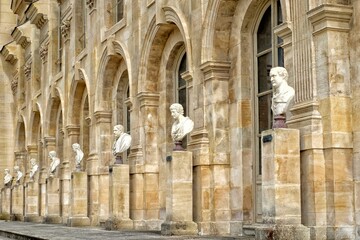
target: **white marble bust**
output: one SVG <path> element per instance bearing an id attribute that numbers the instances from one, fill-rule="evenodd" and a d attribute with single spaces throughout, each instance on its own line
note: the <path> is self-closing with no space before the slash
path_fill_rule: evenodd
<path id="1" fill-rule="evenodd" d="M 194 129 L 194 122 L 188 117 L 183 116 L 184 112 L 183 107 L 180 103 L 175 103 L 170 106 L 171 115 L 175 120 L 175 121 L 172 126 L 171 133 L 172 138 L 175 142 L 182 141 L 183 138 Z"/>
<path id="2" fill-rule="evenodd" d="M 124 127 L 121 125 L 115 125 L 113 129 L 114 137 L 115 135 L 115 140 L 113 146 L 113 155 L 116 156 L 120 156 L 118 155 L 125 151 L 130 147 L 132 139 L 130 135 L 126 133 L 124 133 Z"/>
<path id="3" fill-rule="evenodd" d="M 294 89 L 290 86 L 289 86 L 287 82 L 288 76 L 287 70 L 285 68 L 281 67 L 275 67 L 271 69 L 270 74 L 271 81 L 273 88 L 272 107 L 271 107 L 274 114 L 274 116 L 281 115 L 285 115 L 289 108 L 292 103 L 295 93 Z"/>
<path id="4" fill-rule="evenodd" d="M 48 157 L 53 161 L 50 163 L 49 170 L 50 175 L 54 174 L 57 168 L 60 163 L 60 159 L 56 156 L 56 152 L 54 151 L 50 151 Z"/>
<path id="5" fill-rule="evenodd" d="M 33 179 L 34 177 L 34 176 L 38 170 L 38 166 L 35 159 L 33 158 L 31 159 L 30 160 L 31 167 L 30 172 L 30 179 Z"/>
<path id="6" fill-rule="evenodd" d="M 14 172 L 18 173 L 17 174 L 16 182 L 19 182 L 21 179 L 23 175 L 23 174 L 20 170 L 19 166 L 14 166 Z"/>
<path id="7" fill-rule="evenodd" d="M 76 164 L 77 169 L 80 169 L 80 165 L 82 160 L 84 156 L 84 154 L 82 150 L 81 149 L 80 145 L 78 143 L 74 143 L 73 145 L 72 143 L 72 148 L 73 150 L 76 154 L 75 158 Z"/>
<path id="8" fill-rule="evenodd" d="M 10 171 L 9 169 L 5 169 L 4 172 L 5 173 L 4 178 L 4 185 L 7 186 L 11 185 L 12 178 L 13 178 L 11 174 L 10 175 Z"/>

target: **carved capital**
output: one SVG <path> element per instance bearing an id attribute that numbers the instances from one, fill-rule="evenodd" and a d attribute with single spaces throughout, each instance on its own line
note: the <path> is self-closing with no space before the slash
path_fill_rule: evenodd
<path id="1" fill-rule="evenodd" d="M 159 103 L 159 99 L 160 97 L 158 93 L 148 92 L 140 92 L 137 96 L 140 102 L 140 107 L 149 106 L 151 106 L 158 107 Z"/>
<path id="2" fill-rule="evenodd" d="M 80 135 L 80 127 L 77 125 L 70 125 L 66 126 L 66 129 L 68 136 L 76 135 Z"/>
<path id="3" fill-rule="evenodd" d="M 13 77 L 11 81 L 11 87 L 13 95 L 15 96 L 17 92 L 18 87 L 18 83 L 19 77 L 18 71 L 15 71 L 13 75 Z"/>
<path id="4" fill-rule="evenodd" d="M 111 122 L 112 112 L 110 111 L 96 111 L 94 114 L 97 123 L 109 123 Z"/>
<path id="5" fill-rule="evenodd" d="M 230 76 L 229 71 L 230 71 L 231 63 L 229 62 L 222 62 L 208 61 L 204 63 L 200 66 L 200 67 L 204 75 L 204 79 L 205 81 L 212 80 L 228 81 Z"/>

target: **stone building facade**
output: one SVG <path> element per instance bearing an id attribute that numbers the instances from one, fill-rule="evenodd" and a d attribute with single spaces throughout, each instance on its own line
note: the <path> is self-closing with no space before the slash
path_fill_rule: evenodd
<path id="1" fill-rule="evenodd" d="M 19 220 L 66 223 L 72 216 L 70 197 L 73 191 L 72 176 L 75 166 L 72 144 L 78 142 L 85 153 L 82 168 L 86 173 L 87 187 L 84 193 L 87 197 L 86 215 L 91 225 L 104 225 L 111 214 L 109 181 L 112 162 L 113 125 L 122 124 L 132 137 L 132 147 L 123 157 L 129 166 L 130 191 L 129 215 L 135 229 L 160 229 L 166 214 L 166 160 L 171 155 L 173 145 L 170 134 L 172 122 L 169 107 L 173 102 L 180 102 L 185 108 L 185 114 L 195 121 L 194 131 L 186 139 L 186 148 L 193 154 L 193 221 L 197 224 L 199 233 L 205 235 L 240 235 L 264 223 L 262 213 L 262 198 L 261 131 L 271 128 L 271 88 L 268 75 L 272 66 L 285 66 L 289 73 L 289 84 L 296 90 L 295 103 L 288 118 L 287 126 L 300 131 L 301 205 L 301 224 L 309 229 L 311 239 L 359 239 L 360 218 L 360 125 L 356 127 L 360 117 L 360 69 L 359 26 L 360 0 L 121 0 L 13 0 L 0 2 L 0 131 L 0 178 L 5 168 L 12 169 L 17 165 L 24 172 L 23 187 L 29 187 L 30 158 L 35 158 L 39 164 L 39 171 L 34 182 L 37 195 L 30 199 L 29 191 L 15 195 L 16 187 L 12 187 L 13 196 L 24 196 L 25 201 L 7 202 L 6 188 L 1 195 L 3 217 L 7 213 Z M 62 163 L 57 172 L 59 194 L 54 196 L 49 193 L 48 153 L 55 150 Z M 284 168 L 281 173 L 290 176 L 293 170 Z"/>

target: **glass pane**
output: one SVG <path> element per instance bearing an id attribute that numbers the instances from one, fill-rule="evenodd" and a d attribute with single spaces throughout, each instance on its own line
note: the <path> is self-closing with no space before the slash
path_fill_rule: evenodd
<path id="1" fill-rule="evenodd" d="M 277 15 L 278 13 L 277 18 L 277 25 L 278 25 L 282 23 L 283 23 L 283 19 L 282 15 L 281 6 L 280 0 L 278 0 L 277 3 Z"/>
<path id="2" fill-rule="evenodd" d="M 269 74 L 272 67 L 272 53 L 270 52 L 265 55 L 258 57 L 258 93 L 259 93 L 272 89 L 272 86 L 270 80 Z"/>
<path id="3" fill-rule="evenodd" d="M 269 7 L 264 14 L 259 26 L 257 33 L 257 51 L 258 53 L 270 48 L 271 48 L 272 44 L 271 37 L 272 33 L 271 20 L 271 7 Z"/>
<path id="4" fill-rule="evenodd" d="M 258 109 L 259 125 L 259 129 L 258 127 L 259 133 L 260 133 L 265 130 L 270 129 L 272 125 L 272 120 L 271 101 L 271 94 L 267 94 L 258 98 Z"/>
<path id="5" fill-rule="evenodd" d="M 258 155 L 259 156 L 258 161 L 258 165 L 257 163 L 258 169 L 257 168 L 258 172 L 257 174 L 260 175 L 262 174 L 262 160 L 261 162 L 262 154 L 261 141 L 261 137 L 259 137 L 258 140 L 259 147 L 258 150 L 259 150 Z"/>
<path id="6" fill-rule="evenodd" d="M 278 66 L 284 67 L 284 51 L 282 47 L 279 47 L 278 50 Z"/>
<path id="7" fill-rule="evenodd" d="M 187 112 L 186 109 L 186 88 L 183 88 L 179 90 L 178 93 L 178 103 L 179 103 L 183 106 L 184 110 L 184 112 L 185 116 Z"/>
<path id="8" fill-rule="evenodd" d="M 181 78 L 181 74 L 185 72 L 186 70 L 186 54 L 184 54 L 184 55 L 179 66 L 178 75 L 178 88 L 183 87 L 181 86 L 186 86 L 186 82 L 185 80 Z"/>

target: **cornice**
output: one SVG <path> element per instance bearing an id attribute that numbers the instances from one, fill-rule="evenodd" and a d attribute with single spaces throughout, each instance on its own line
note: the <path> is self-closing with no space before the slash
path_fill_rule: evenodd
<path id="1" fill-rule="evenodd" d="M 1 54 L 7 62 L 8 61 L 10 64 L 15 65 L 18 59 L 16 55 L 16 53 L 17 45 L 15 43 L 11 43 L 4 46 L 3 47 L 0 52 Z"/>
<path id="2" fill-rule="evenodd" d="M 47 13 L 43 6 L 46 4 L 36 2 L 32 4 L 31 4 L 27 10 L 26 13 L 27 17 L 29 18 L 31 23 L 36 25 L 37 28 L 40 29 L 46 24 L 48 20 Z"/>
<path id="3" fill-rule="evenodd" d="M 29 22 L 25 23 L 25 24 L 15 27 L 11 35 L 16 42 L 18 44 L 24 49 L 26 49 L 30 44 L 30 33 L 31 27 Z"/>

